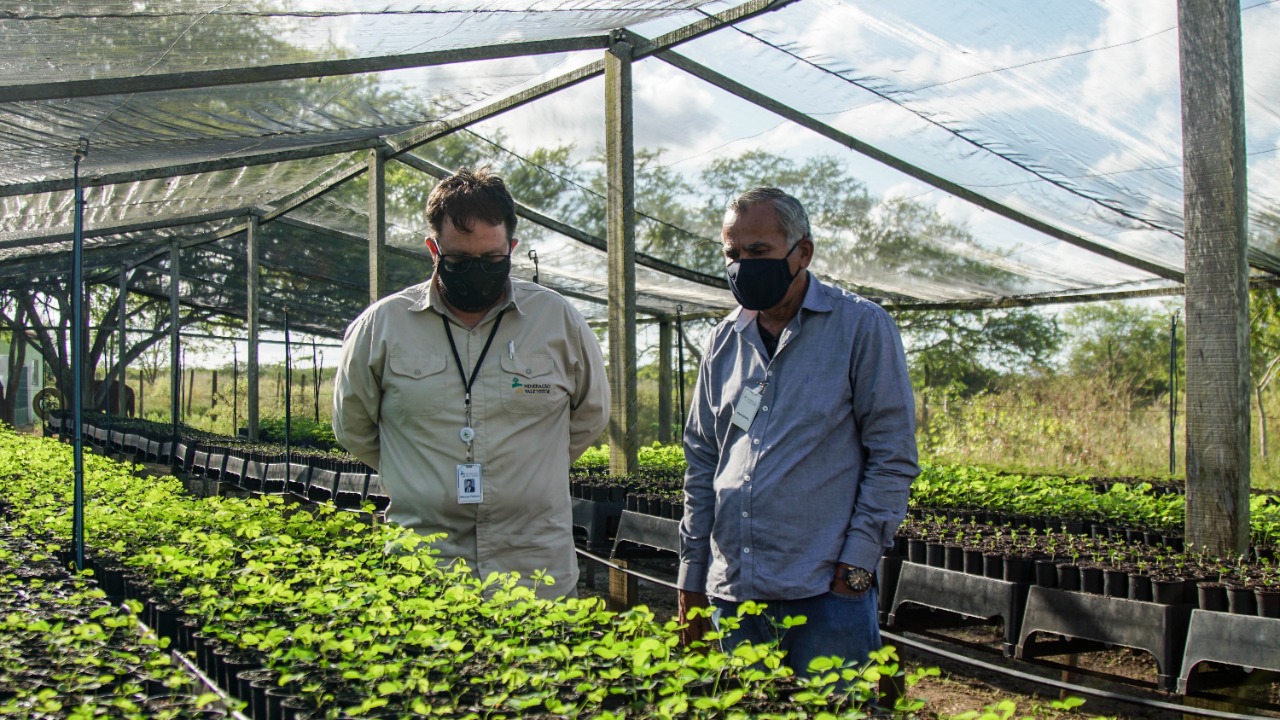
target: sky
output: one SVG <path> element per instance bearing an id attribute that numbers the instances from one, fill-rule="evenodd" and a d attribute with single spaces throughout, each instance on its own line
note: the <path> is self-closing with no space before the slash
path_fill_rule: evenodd
<path id="1" fill-rule="evenodd" d="M 1176 0 L 1095 0 L 1029 3 L 1018 0 L 971 0 L 963 4 L 936 0 L 805 0 L 742 24 L 751 36 L 728 30 L 683 46 L 678 51 L 874 146 L 1014 208 L 1094 240 L 1116 245 L 1149 261 L 1180 267 L 1182 179 Z M 972 245 L 955 249 L 1028 275 L 1028 289 L 1050 291 L 1072 283 L 1124 288 L 1154 282 L 1151 275 L 1040 234 L 865 157 L 698 80 L 652 57 L 634 65 L 635 147 L 662 150 L 665 164 L 693 178 L 712 160 L 759 148 L 797 159 L 835 155 L 878 199 L 908 198 L 931 207 L 972 234 Z M 1273 38 L 1280 37 L 1280 2 L 1243 0 L 1248 177 L 1256 209 L 1280 193 L 1280 55 Z M 503 134 L 514 152 L 571 144 L 579 160 L 597 155 L 604 142 L 603 80 L 597 78 L 473 126 L 481 136 Z M 600 56 L 595 52 L 403 71 L 388 76 L 407 92 L 429 93 L 449 81 L 476 75 L 478 86 L 533 72 L 539 81 Z M 689 21 L 688 15 L 636 28 L 649 37 Z M 422 38 L 389 39 L 379 34 L 377 42 L 400 51 L 421 46 Z M 825 237 L 815 228 L 818 243 L 847 241 Z M 908 290 L 920 278 L 906 277 L 901 281 Z M 333 42 L 360 42 L 337 33 Z"/>

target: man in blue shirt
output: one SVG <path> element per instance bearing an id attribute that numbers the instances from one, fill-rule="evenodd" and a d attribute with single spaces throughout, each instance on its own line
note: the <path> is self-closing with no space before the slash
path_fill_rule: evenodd
<path id="1" fill-rule="evenodd" d="M 700 639 L 710 626 L 707 618 L 689 618 L 689 609 L 712 603 L 721 617 L 737 615 L 738 604 L 751 599 L 769 606 L 763 615 L 747 617 L 723 639 L 726 649 L 747 640 L 757 643 L 779 640 L 791 668 L 805 673 L 812 658 L 833 655 L 860 663 L 880 644 L 874 570 L 906 512 L 910 484 L 919 473 L 914 432 L 914 402 L 898 330 L 884 309 L 850 292 L 823 283 L 807 271 L 816 250 L 801 202 L 778 189 L 757 187 L 729 204 L 721 233 L 729 283 L 741 307 L 715 328 L 700 367 L 683 443 L 688 466 L 685 482 L 686 503 L 681 532 L 679 611 L 686 643 Z M 805 615 L 808 622 L 785 631 L 775 629 L 783 617 Z"/>

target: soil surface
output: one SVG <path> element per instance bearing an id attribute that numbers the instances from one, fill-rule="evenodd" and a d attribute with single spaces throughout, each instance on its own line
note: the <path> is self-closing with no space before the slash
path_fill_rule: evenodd
<path id="1" fill-rule="evenodd" d="M 1127 720 L 1178 720 L 1195 717 L 1176 710 L 1162 709 L 1070 692 L 1086 701 L 1083 706 L 1069 712 L 1051 707 L 1061 696 L 1061 690 L 1001 673 L 1003 669 L 1145 700 L 1271 718 L 1280 718 L 1280 682 L 1233 691 L 1252 705 L 1230 704 L 1223 690 L 1219 701 L 1166 694 L 1155 689 L 1156 663 L 1147 652 L 1118 647 L 1098 652 L 1043 658 L 1063 666 L 1074 664 L 1081 670 L 1077 672 L 1005 658 L 1001 652 L 1002 629 L 997 623 L 972 625 L 929 634 L 901 633 L 904 638 L 938 647 L 950 653 L 1000 668 L 994 671 L 903 646 L 898 649 L 908 668 L 937 667 L 941 675 L 925 679 L 907 694 L 925 701 L 926 716 L 942 717 L 990 706 L 1007 699 L 1017 703 L 1016 717 L 1072 718 L 1104 716 Z M 638 580 L 638 601 L 650 607 L 659 618 L 674 617 L 676 610 L 675 590 L 644 580 Z M 609 571 L 590 560 L 580 559 L 580 578 L 578 589 L 581 596 L 607 597 L 609 590 Z M 631 567 L 641 573 L 669 581 L 676 577 L 676 560 L 666 558 L 632 560 Z M 1088 672 L 1117 676 L 1113 679 L 1093 677 Z"/>

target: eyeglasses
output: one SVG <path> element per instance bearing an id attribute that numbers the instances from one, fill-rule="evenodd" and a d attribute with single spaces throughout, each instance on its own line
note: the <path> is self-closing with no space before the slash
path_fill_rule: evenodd
<path id="1" fill-rule="evenodd" d="M 462 273 L 469 272 L 472 268 L 473 264 L 477 264 L 484 273 L 499 274 L 507 271 L 510 266 L 511 254 L 506 255 L 494 256 L 447 255 L 439 256 L 440 262 L 448 271 Z"/>

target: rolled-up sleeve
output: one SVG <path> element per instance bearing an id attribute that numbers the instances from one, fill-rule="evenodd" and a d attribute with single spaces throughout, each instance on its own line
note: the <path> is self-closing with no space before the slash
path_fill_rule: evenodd
<path id="1" fill-rule="evenodd" d="M 881 308 L 875 308 L 865 319 L 866 326 L 854 348 L 850 372 L 854 416 L 865 452 L 865 464 L 840 561 L 855 566 L 874 570 L 884 549 L 892 545 L 895 532 L 906 513 L 911 484 L 919 472 L 915 434 L 914 401 L 900 336 L 891 318 Z"/>
<path id="2" fill-rule="evenodd" d="M 715 430 L 716 419 L 709 391 L 710 385 L 708 351 L 701 364 L 693 393 L 693 401 L 683 438 L 684 449 L 687 467 L 684 485 L 685 507 L 680 527 L 680 562 L 677 584 L 680 589 L 697 592 L 706 592 L 711 538 L 716 509 L 714 479 L 719 460 L 719 446 Z"/>
<path id="3" fill-rule="evenodd" d="M 603 355 L 594 333 L 584 319 L 574 311 L 573 318 L 576 324 L 578 356 L 575 366 L 575 386 L 570 401 L 570 463 L 576 461 L 595 441 L 607 425 L 609 417 L 610 393 Z"/>
<path id="4" fill-rule="evenodd" d="M 374 349 L 371 316 L 367 313 L 352 323 L 345 335 L 338 367 L 336 372 L 333 399 L 332 425 L 336 439 L 349 452 L 377 471 L 380 463 L 379 412 L 382 397 L 380 373 L 376 372 L 374 366 L 377 359 Z"/>

